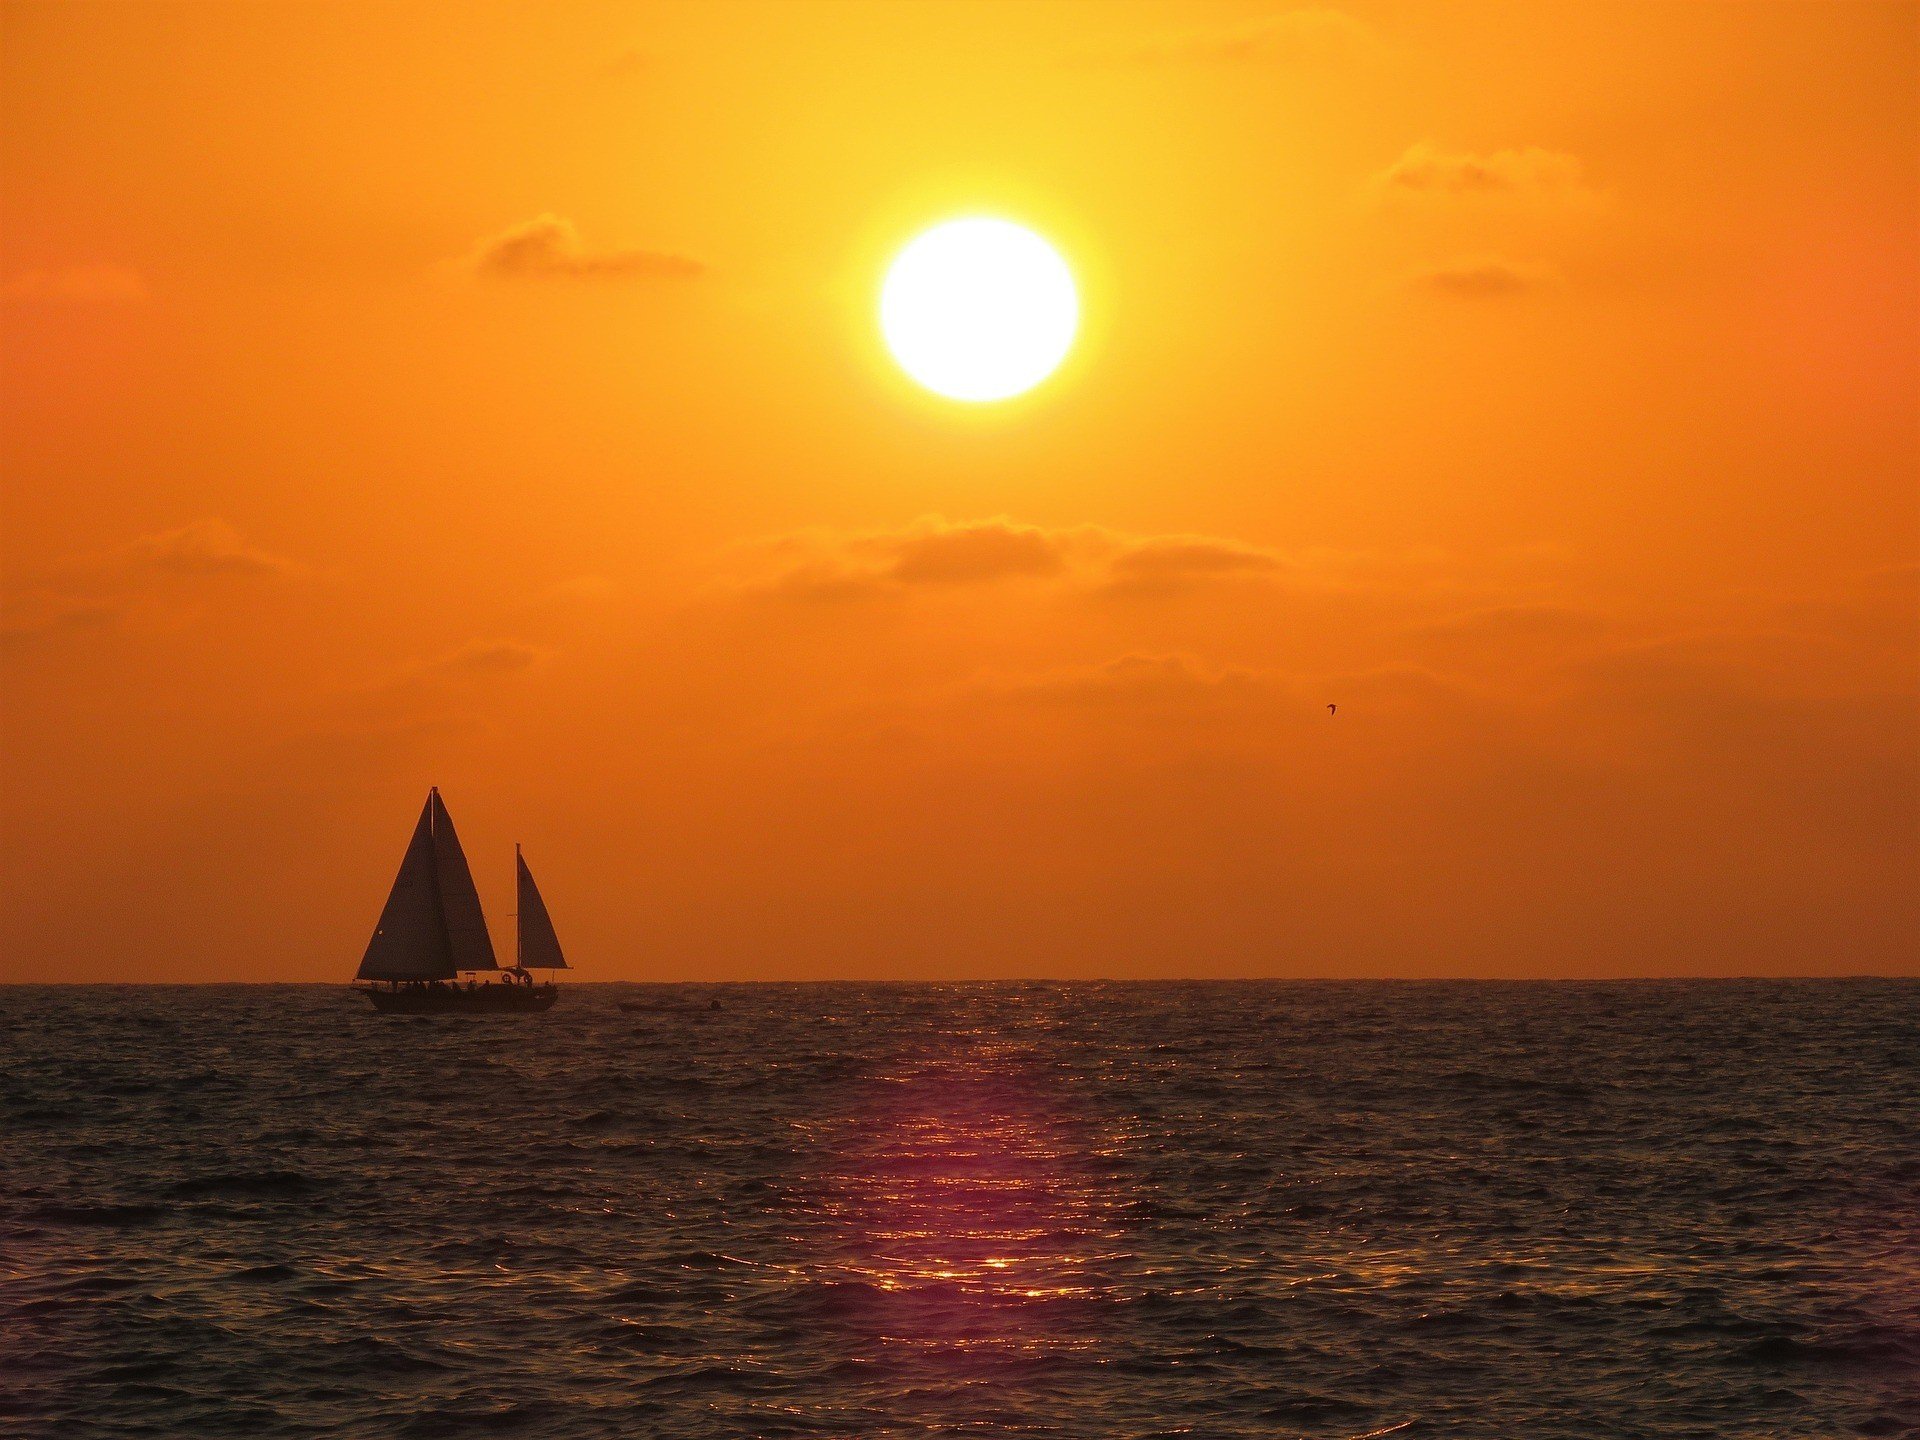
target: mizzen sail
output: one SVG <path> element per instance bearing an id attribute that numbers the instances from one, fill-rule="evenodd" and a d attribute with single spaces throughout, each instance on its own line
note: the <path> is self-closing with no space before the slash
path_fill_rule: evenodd
<path id="1" fill-rule="evenodd" d="M 519 964 L 525 968 L 554 970 L 570 968 L 562 952 L 548 911 L 528 867 L 516 846 L 518 928 L 519 932 Z"/>
<path id="2" fill-rule="evenodd" d="M 437 792 L 424 806 L 392 888 L 356 976 L 364 980 L 429 980 L 454 978 L 456 970 L 442 915 L 433 821 Z"/>

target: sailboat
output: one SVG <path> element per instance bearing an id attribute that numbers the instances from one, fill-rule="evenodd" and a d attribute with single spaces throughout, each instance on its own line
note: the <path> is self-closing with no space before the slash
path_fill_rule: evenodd
<path id="1" fill-rule="evenodd" d="M 517 932 L 515 965 L 503 969 L 496 959 L 471 871 L 439 791 L 430 791 L 356 978 L 378 1012 L 402 1014 L 475 1013 L 491 1014 L 541 1012 L 554 1006 L 559 991 L 552 981 L 535 984 L 531 971 L 568 969 L 548 911 L 518 846 L 516 850 Z"/>

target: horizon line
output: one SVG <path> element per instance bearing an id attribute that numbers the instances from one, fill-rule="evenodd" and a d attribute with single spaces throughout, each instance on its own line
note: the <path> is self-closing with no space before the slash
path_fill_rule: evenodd
<path id="1" fill-rule="evenodd" d="M 561 988 L 622 985 L 661 986 L 889 985 L 912 986 L 1068 985 L 1415 984 L 1657 984 L 1684 983 L 1853 983 L 1867 981 L 1920 982 L 1920 972 L 1885 973 L 1868 971 L 1843 974 L 1755 973 L 1562 976 L 1532 975 L 1464 975 L 1136 976 L 1130 977 L 1046 976 L 923 978 L 871 977 L 759 978 L 660 980 L 607 979 L 567 981 Z M 0 988 L 97 988 L 277 987 L 298 986 L 353 988 L 354 981 L 310 980 L 90 980 L 72 981 L 0 980 Z"/>

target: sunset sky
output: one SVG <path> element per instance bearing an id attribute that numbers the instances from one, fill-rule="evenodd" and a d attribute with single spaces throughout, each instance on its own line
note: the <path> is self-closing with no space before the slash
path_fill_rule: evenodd
<path id="1" fill-rule="evenodd" d="M 0 978 L 34 980 L 349 979 L 430 784 L 446 795 L 497 932 L 511 946 L 512 844 L 522 841 L 582 979 L 1799 974 L 1920 971 L 1920 482 L 1920 89 L 1915 5 L 526 4 L 4 4 L 0 68 L 5 843 Z M 1079 284 L 1083 325 L 1064 367 L 1016 400 L 967 406 L 917 388 L 881 344 L 875 304 L 889 257 L 931 223 L 965 213 L 1017 219 L 1056 245 Z"/>

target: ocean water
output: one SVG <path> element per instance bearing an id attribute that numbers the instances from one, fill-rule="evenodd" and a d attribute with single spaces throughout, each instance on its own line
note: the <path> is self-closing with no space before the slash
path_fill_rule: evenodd
<path id="1" fill-rule="evenodd" d="M 1920 1435 L 1920 983 L 1340 984 L 574 987 L 548 1017 L 380 1019 L 344 987 L 0 988 L 0 1433 L 38 1436 L 1071 1437 L 1828 1437 Z M 621 1013 L 637 997 L 680 1008 Z"/>

